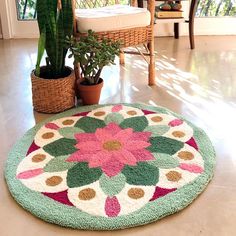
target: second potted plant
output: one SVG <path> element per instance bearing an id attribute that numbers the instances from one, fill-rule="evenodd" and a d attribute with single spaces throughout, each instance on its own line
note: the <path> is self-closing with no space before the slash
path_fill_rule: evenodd
<path id="1" fill-rule="evenodd" d="M 103 80 L 100 76 L 103 68 L 107 65 L 114 64 L 115 56 L 120 54 L 120 42 L 116 41 L 116 42 L 106 39 L 99 40 L 95 33 L 93 31 L 89 30 L 87 35 L 80 37 L 78 41 L 73 37 L 67 40 L 70 45 L 70 49 L 71 53 L 68 57 L 74 57 L 75 63 L 80 63 L 80 76 L 81 80 L 77 80 L 78 91 L 84 105 L 89 105 L 96 104 L 99 102 L 101 90 L 103 86 Z"/>

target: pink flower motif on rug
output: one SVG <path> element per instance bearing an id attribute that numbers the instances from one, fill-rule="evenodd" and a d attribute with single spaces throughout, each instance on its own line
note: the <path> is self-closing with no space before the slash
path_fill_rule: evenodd
<path id="1" fill-rule="evenodd" d="M 66 161 L 73 162 L 88 162 L 90 168 L 100 167 L 105 174 L 110 177 L 117 175 L 121 172 L 125 165 L 135 166 L 138 162 L 142 161 L 155 160 L 154 156 L 146 148 L 150 146 L 150 144 L 148 141 L 151 135 L 151 132 L 134 132 L 132 128 L 123 129 L 119 127 L 116 123 L 109 123 L 106 127 L 102 128 L 98 128 L 94 133 L 81 133 L 75 134 L 75 137 L 78 142 L 76 146 L 79 150 L 71 155 Z"/>

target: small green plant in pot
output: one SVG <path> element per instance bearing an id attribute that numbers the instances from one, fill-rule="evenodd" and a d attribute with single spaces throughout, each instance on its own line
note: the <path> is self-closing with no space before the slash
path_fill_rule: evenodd
<path id="1" fill-rule="evenodd" d="M 108 39 L 101 39 L 100 41 L 94 31 L 89 30 L 86 36 L 81 37 L 77 40 L 71 36 L 67 41 L 70 45 L 70 49 L 71 53 L 68 57 L 74 57 L 74 62 L 80 64 L 80 76 L 81 80 L 78 80 L 77 83 L 79 94 L 82 99 L 84 105 L 96 104 L 99 102 L 101 90 L 103 85 L 103 80 L 100 76 L 102 71 L 105 66 L 109 65 L 114 64 L 116 54 L 119 55 L 120 51 L 120 42 L 117 41 L 115 42 Z"/>
<path id="2" fill-rule="evenodd" d="M 66 55 L 68 51 L 68 46 L 65 42 L 66 38 L 71 36 L 73 31 L 73 21 L 72 0 L 38 0 L 36 6 L 38 26 L 39 27 L 40 37 L 38 43 L 38 56 L 35 70 L 31 72 L 33 103 L 34 109 L 41 112 L 52 113 L 56 113 L 70 108 L 75 105 L 75 79 L 74 72 L 71 68 L 66 66 L 65 63 Z M 46 51 L 46 66 L 40 66 L 41 61 L 45 51 Z"/>

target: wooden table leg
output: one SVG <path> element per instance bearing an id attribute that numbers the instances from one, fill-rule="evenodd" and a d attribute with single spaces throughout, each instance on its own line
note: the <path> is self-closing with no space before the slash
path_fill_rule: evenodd
<path id="1" fill-rule="evenodd" d="M 143 8 L 144 7 L 143 0 L 137 0 L 138 4 L 139 9 L 140 8 Z"/>
<path id="2" fill-rule="evenodd" d="M 175 39 L 179 39 L 179 23 L 174 23 L 174 35 Z"/>
<path id="3" fill-rule="evenodd" d="M 189 21 L 189 36 L 190 44 L 190 48 L 193 49 L 195 48 L 194 35 L 194 26 L 193 21 Z"/>
<path id="4" fill-rule="evenodd" d="M 174 35 L 175 39 L 179 39 L 179 23 L 174 23 Z M 176 2 L 175 0 L 175 3 L 179 3 L 181 2 L 177 0 Z"/>

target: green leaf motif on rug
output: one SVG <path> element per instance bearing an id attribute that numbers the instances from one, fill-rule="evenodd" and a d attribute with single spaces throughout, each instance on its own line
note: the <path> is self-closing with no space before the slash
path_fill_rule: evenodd
<path id="1" fill-rule="evenodd" d="M 44 171 L 47 172 L 55 172 L 64 171 L 69 169 L 73 167 L 76 163 L 71 162 L 67 162 L 66 160 L 68 157 L 68 155 L 64 156 L 61 156 L 54 158 L 48 162 L 44 168 Z"/>
<path id="2" fill-rule="evenodd" d="M 151 145 L 147 149 L 152 152 L 163 153 L 165 153 L 171 155 L 175 154 L 178 151 L 184 146 L 184 143 L 177 140 L 165 137 L 159 136 L 155 137 L 151 137 L 149 141 L 150 141 Z"/>
<path id="3" fill-rule="evenodd" d="M 74 153 L 74 152 L 78 150 L 75 148 L 76 142 L 76 140 L 72 139 L 62 138 L 60 139 L 55 141 L 44 146 L 43 149 L 46 152 L 52 156 L 58 157 L 56 156 L 62 156 Z"/>
<path id="4" fill-rule="evenodd" d="M 152 133 L 151 137 L 160 136 L 166 133 L 170 128 L 169 126 L 164 125 L 161 125 L 157 126 L 149 126 L 144 129 L 144 131 L 150 132 Z"/>
<path id="5" fill-rule="evenodd" d="M 120 123 L 120 127 L 123 128 L 133 128 L 133 130 L 137 132 L 142 131 L 148 126 L 148 122 L 145 116 L 141 116 L 137 117 L 134 117 L 125 119 L 124 121 Z"/>
<path id="6" fill-rule="evenodd" d="M 109 177 L 104 174 L 100 177 L 99 182 L 100 186 L 104 193 L 108 195 L 109 196 L 113 196 L 117 194 L 124 188 L 126 181 L 126 177 L 122 174 L 117 175 L 112 177 Z"/>
<path id="7" fill-rule="evenodd" d="M 75 139 L 74 135 L 77 133 L 83 133 L 85 132 L 81 129 L 76 127 L 67 127 L 59 129 L 59 134 L 66 138 L 71 139 Z"/>
<path id="8" fill-rule="evenodd" d="M 67 177 L 67 184 L 70 188 L 83 186 L 86 185 L 90 184 L 98 180 L 102 174 L 102 172 L 100 168 L 90 168 L 88 167 L 88 163 L 84 162 L 80 162 L 70 169 L 68 170 Z"/>
<path id="9" fill-rule="evenodd" d="M 121 114 L 117 113 L 111 113 L 107 115 L 104 120 L 106 124 L 108 124 L 112 122 L 117 123 L 115 124 L 120 124 L 124 119 L 124 118 Z"/>
<path id="10" fill-rule="evenodd" d="M 89 133 L 93 133 L 95 132 L 97 128 L 102 128 L 106 126 L 105 122 L 101 120 L 91 117 L 84 117 L 80 119 L 76 122 L 75 127 L 79 128 L 83 130 L 85 131 L 83 132 Z"/>
<path id="11" fill-rule="evenodd" d="M 146 185 L 144 186 L 156 185 L 159 179 L 159 169 L 152 165 L 147 164 L 149 163 L 144 162 L 140 162 L 135 166 L 128 166 L 126 165 L 122 172 L 125 175 L 127 183 L 133 185 Z"/>
<path id="12" fill-rule="evenodd" d="M 175 167 L 179 166 L 179 163 L 178 159 L 177 159 L 172 156 L 168 154 L 160 153 L 153 153 L 153 155 L 156 159 L 157 160 L 149 161 L 148 163 L 162 169 L 176 168 Z"/>

